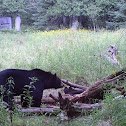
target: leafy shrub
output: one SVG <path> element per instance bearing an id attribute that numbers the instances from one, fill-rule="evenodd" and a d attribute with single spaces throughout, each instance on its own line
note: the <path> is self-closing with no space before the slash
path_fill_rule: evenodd
<path id="1" fill-rule="evenodd" d="M 93 120 L 95 120 L 95 122 L 109 121 L 113 126 L 125 126 L 126 124 L 126 97 L 122 96 L 124 95 L 120 95 L 116 96 L 115 94 L 109 93 L 111 94 L 106 94 L 105 99 L 106 103 L 103 108 L 102 110 L 98 110 L 94 115 L 93 118 L 94 116 Z"/>

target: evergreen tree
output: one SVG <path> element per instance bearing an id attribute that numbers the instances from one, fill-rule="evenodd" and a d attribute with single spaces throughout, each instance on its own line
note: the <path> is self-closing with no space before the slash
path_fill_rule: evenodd
<path id="1" fill-rule="evenodd" d="M 20 16 L 22 20 L 22 23 L 26 25 L 30 25 L 33 21 L 31 19 L 31 15 L 32 17 L 31 12 L 32 14 L 33 10 L 35 10 L 35 7 L 32 6 L 32 2 L 37 2 L 34 0 L 0 0 L 0 16 L 10 16 L 14 19 L 16 16 Z"/>
<path id="2" fill-rule="evenodd" d="M 108 27 L 112 29 L 114 29 L 118 27 L 121 28 L 122 27 L 126 27 L 126 0 L 121 0 L 120 3 L 118 3 L 115 7 L 115 11 L 110 11 L 109 14 L 109 20 L 107 22 Z"/>
<path id="3" fill-rule="evenodd" d="M 89 26 L 90 26 L 95 29 L 96 27 L 100 26 L 101 22 L 105 24 L 105 22 L 107 19 L 107 12 L 113 9 L 113 7 L 117 4 L 118 0 L 79 0 L 41 0 L 35 5 L 37 6 L 37 10 L 35 14 L 33 14 L 34 24 L 37 29 L 41 29 L 44 30 L 47 28 L 51 27 L 52 28 L 59 27 L 62 25 L 66 27 L 72 27 L 73 29 L 77 29 L 77 27 L 81 25 L 85 27 L 85 23 L 86 24 Z"/>
<path id="4" fill-rule="evenodd" d="M 26 3 L 26 1 L 24 0 L 0 0 L 0 5 L 1 15 L 12 15 L 18 13 L 24 12 L 26 10 L 24 10 Z"/>
<path id="5" fill-rule="evenodd" d="M 37 7 L 35 14 L 34 12 L 32 20 L 33 18 L 34 21 L 34 25 L 36 29 L 40 29 L 45 30 L 46 29 L 47 31 L 46 27 L 47 28 L 49 27 L 47 26 L 54 27 L 55 23 L 53 20 L 56 18 L 52 16 L 48 13 L 48 12 L 51 7 L 55 4 L 55 1 L 53 0 L 48 1 L 50 0 L 38 0 L 40 1 L 36 3 L 33 5 Z M 51 27 L 50 29 L 52 29 Z"/>
<path id="6" fill-rule="evenodd" d="M 111 9 L 112 11 L 114 7 L 118 2 L 120 0 L 91 0 L 93 1 L 87 0 L 87 2 L 85 4 L 85 9 L 86 15 L 89 19 L 90 22 L 88 23 L 90 23 L 89 26 L 90 27 L 96 29 L 94 28 L 104 27 L 105 25 L 105 21 L 108 20 L 108 13 Z"/>
<path id="7" fill-rule="evenodd" d="M 36 4 L 37 8 L 37 12 L 34 14 L 33 15 L 33 19 L 35 20 L 34 24 L 37 29 L 41 29 L 44 30 L 48 27 L 51 26 L 51 28 L 60 27 L 62 25 L 66 27 L 70 27 L 75 24 L 73 23 L 78 23 L 75 26 L 75 30 L 76 28 L 79 24 L 79 22 L 81 18 L 80 18 L 84 8 L 84 6 L 83 1 L 85 0 L 64 0 L 66 1 L 62 0 L 50 0 L 52 1 L 44 0 L 40 0 L 40 2 Z"/>
<path id="8" fill-rule="evenodd" d="M 84 7 L 83 0 L 70 0 L 72 1 L 66 0 L 67 1 L 61 0 L 57 0 L 57 1 L 54 6 L 53 6 L 49 12 L 51 16 L 52 14 L 52 16 L 57 15 L 59 18 L 60 16 L 61 22 L 63 25 L 66 25 L 67 20 L 69 22 L 68 25 L 69 26 L 73 28 L 73 29 L 77 29 L 78 26 L 80 21 L 78 20 L 80 20 L 80 16 L 81 16 L 84 9 Z"/>
<path id="9" fill-rule="evenodd" d="M 88 0 L 85 5 L 85 10 L 83 14 L 83 15 L 86 14 L 86 15 L 89 19 L 90 23 L 90 27 L 92 27 L 95 31 L 95 27 L 96 28 L 98 24 L 97 25 L 97 21 L 100 15 L 100 13 L 102 9 L 101 5 L 100 7 L 100 2 L 97 0 L 93 1 L 90 2 Z"/>

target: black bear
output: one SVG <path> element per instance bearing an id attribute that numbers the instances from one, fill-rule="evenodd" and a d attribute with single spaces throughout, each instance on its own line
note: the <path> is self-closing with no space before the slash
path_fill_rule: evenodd
<path id="1" fill-rule="evenodd" d="M 28 107 L 28 102 L 24 100 L 26 98 L 24 98 L 26 94 L 25 93 L 27 92 L 25 92 L 29 85 L 30 86 L 35 86 L 31 88 L 30 89 L 30 95 L 32 98 L 32 102 L 31 106 L 34 107 L 39 107 L 41 105 L 41 101 L 44 88 L 45 89 L 55 88 L 55 89 L 64 87 L 63 86 L 63 84 L 62 84 L 60 79 L 54 73 L 54 75 L 49 72 L 44 71 L 39 69 L 28 70 L 14 69 L 7 69 L 0 72 L 0 83 L 1 89 L 0 94 L 1 96 L 4 89 L 3 97 L 4 95 L 3 100 L 8 103 L 11 108 L 13 106 L 13 102 L 14 96 L 16 96 L 21 95 L 21 99 L 22 107 Z M 2 90 L 2 85 L 5 88 L 3 89 Z"/>

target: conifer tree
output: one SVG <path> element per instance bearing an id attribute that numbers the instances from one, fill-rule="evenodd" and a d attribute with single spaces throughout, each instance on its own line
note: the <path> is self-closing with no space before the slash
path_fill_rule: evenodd
<path id="1" fill-rule="evenodd" d="M 33 6 L 31 10 L 31 4 L 32 6 L 31 0 L 0 0 L 0 16 L 11 16 L 14 20 L 16 16 L 20 16 L 22 20 L 22 23 L 26 25 L 30 25 L 32 22 L 31 18 L 31 14 L 33 10 Z"/>
<path id="2" fill-rule="evenodd" d="M 53 20 L 55 17 L 51 16 L 50 15 L 48 12 L 50 9 L 55 3 L 55 1 L 53 0 L 39 0 L 39 2 L 35 3 L 35 5 L 37 8 L 36 12 L 33 14 L 33 18 L 32 19 L 34 20 L 34 24 L 36 29 L 41 29 L 44 30 L 42 29 L 46 30 L 44 29 L 48 30 L 45 28 L 50 28 L 48 26 L 52 27 L 51 28 L 55 25 L 55 21 L 54 23 Z"/>
<path id="3" fill-rule="evenodd" d="M 109 14 L 109 20 L 107 22 L 108 27 L 112 29 L 114 29 L 118 27 L 118 28 L 125 27 L 126 27 L 126 0 L 121 0 L 120 3 L 118 3 L 115 7 L 115 11 L 110 11 Z"/>
<path id="4" fill-rule="evenodd" d="M 95 0 L 49 0 L 39 0 L 39 2 L 35 5 L 37 6 L 37 10 L 35 14 L 33 14 L 34 24 L 37 29 L 41 29 L 43 30 L 58 27 L 60 28 L 61 24 L 62 25 L 66 27 L 72 27 L 73 29 L 77 29 L 77 27 L 81 25 L 85 27 L 85 24 L 89 26 L 89 25 L 94 29 L 100 24 L 98 20 L 103 23 L 105 24 L 105 22 L 107 19 L 107 12 L 111 10 L 116 4 L 119 1 L 117 0 Z"/>
<path id="5" fill-rule="evenodd" d="M 25 10 L 26 0 L 0 0 L 0 5 L 1 15 L 7 15 L 11 14 L 12 15 L 16 13 L 20 13 L 25 11 L 24 8 Z"/>

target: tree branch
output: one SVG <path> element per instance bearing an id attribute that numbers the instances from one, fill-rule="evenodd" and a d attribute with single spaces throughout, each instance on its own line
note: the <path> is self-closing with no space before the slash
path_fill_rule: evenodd
<path id="1" fill-rule="evenodd" d="M 66 80 L 62 79 L 61 80 L 62 82 L 71 87 L 78 88 L 85 90 L 88 88 L 84 86 L 83 86 L 73 83 L 70 82 Z"/>

